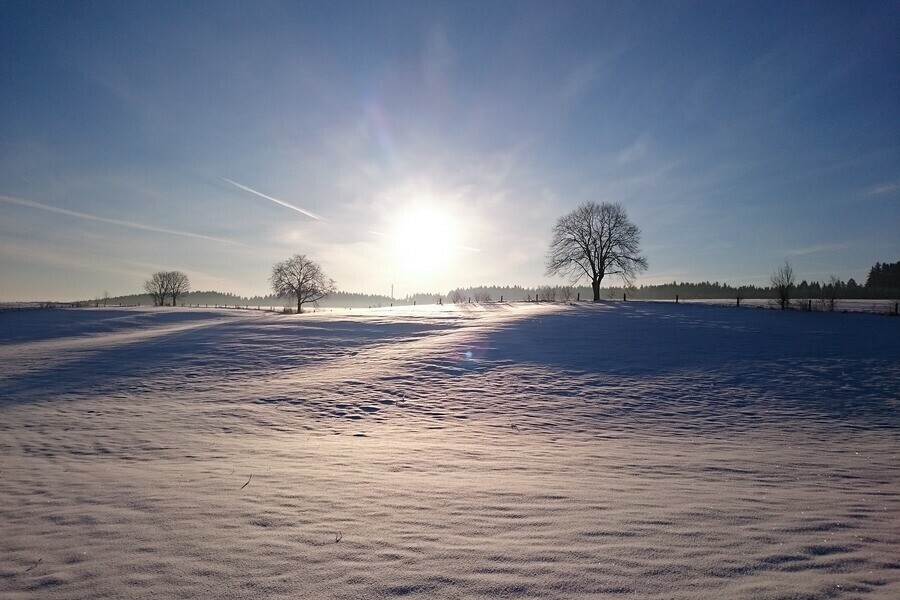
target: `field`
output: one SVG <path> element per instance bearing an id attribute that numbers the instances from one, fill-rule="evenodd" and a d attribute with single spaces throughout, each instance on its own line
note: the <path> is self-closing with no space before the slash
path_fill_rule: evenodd
<path id="1" fill-rule="evenodd" d="M 510 304 L 410 307 L 290 315 L 219 309 L 61 309 L 0 311 L 0 598 L 433 598 L 899 598 L 900 581 L 900 318 L 863 314 L 786 312 L 697 305 L 633 302 L 588 304 Z"/>

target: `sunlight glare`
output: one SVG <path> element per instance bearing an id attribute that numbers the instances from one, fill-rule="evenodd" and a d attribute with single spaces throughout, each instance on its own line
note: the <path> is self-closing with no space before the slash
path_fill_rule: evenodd
<path id="1" fill-rule="evenodd" d="M 442 211 L 429 207 L 420 207 L 406 213 L 398 220 L 394 234 L 395 242 L 395 259 L 398 266 L 408 275 L 423 275 L 438 271 L 449 265 L 456 243 L 456 230 L 452 219 Z"/>

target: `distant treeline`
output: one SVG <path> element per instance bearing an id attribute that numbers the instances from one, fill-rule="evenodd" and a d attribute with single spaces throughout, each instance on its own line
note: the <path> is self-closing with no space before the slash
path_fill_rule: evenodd
<path id="1" fill-rule="evenodd" d="M 792 291 L 791 296 L 796 298 L 811 299 L 830 297 L 845 299 L 892 299 L 900 297 L 900 261 L 893 263 L 876 263 L 870 270 L 865 284 L 861 285 L 852 278 L 845 282 L 837 279 L 827 282 L 809 282 L 803 279 Z M 731 298 L 762 299 L 771 298 L 774 292 L 768 287 L 760 287 L 751 285 L 734 287 L 720 282 L 686 283 L 673 282 L 664 284 L 643 286 L 627 289 L 619 287 L 606 288 L 606 292 L 611 298 L 621 297 L 624 292 L 636 299 L 666 299 L 676 296 L 687 299 L 710 299 Z"/>
<path id="2" fill-rule="evenodd" d="M 178 301 L 179 305 L 221 306 L 286 307 L 295 304 L 289 299 L 280 299 L 273 295 L 244 297 L 235 294 L 212 291 L 195 291 L 180 295 Z M 388 306 L 392 300 L 387 296 L 342 292 L 338 292 L 319 302 L 319 306 L 329 307 L 361 308 L 365 307 Z M 110 297 L 105 301 L 110 305 L 153 305 L 152 298 L 147 294 L 135 294 L 126 296 Z M 429 302 L 435 302 L 438 296 L 429 296 Z"/>
<path id="3" fill-rule="evenodd" d="M 458 302 L 533 301 L 559 301 L 592 298 L 590 287 L 561 285 L 533 287 L 511 286 L 479 286 L 454 289 L 445 294 L 420 292 L 392 300 L 389 296 L 344 292 L 338 292 L 319 302 L 322 307 L 360 308 Z M 806 299 L 829 297 L 844 299 L 895 299 L 900 297 L 900 261 L 893 263 L 877 263 L 870 269 L 865 285 L 860 285 L 852 278 L 847 281 L 813 282 L 802 281 L 793 289 L 792 297 Z M 624 288 L 615 286 L 603 288 L 603 298 L 620 299 L 624 294 L 633 299 L 673 299 L 677 295 L 683 299 L 722 299 L 727 298 L 760 299 L 773 298 L 771 288 L 751 285 L 735 286 L 718 282 L 691 283 L 674 281 L 670 283 Z M 214 291 L 194 291 L 179 297 L 179 304 L 189 305 L 273 307 L 290 306 L 291 302 L 271 295 L 246 297 Z M 109 305 L 153 305 L 152 299 L 147 293 L 105 299 Z M 92 301 L 102 304 L 103 300 Z"/>

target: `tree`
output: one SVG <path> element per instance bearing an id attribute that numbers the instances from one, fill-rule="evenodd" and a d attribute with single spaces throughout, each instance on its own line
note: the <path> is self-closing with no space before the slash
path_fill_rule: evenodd
<path id="1" fill-rule="evenodd" d="M 190 284 L 187 275 L 179 271 L 170 271 L 164 273 L 165 284 L 166 288 L 166 294 L 171 296 L 173 307 L 177 305 L 177 297 L 190 291 Z"/>
<path id="2" fill-rule="evenodd" d="M 167 297 L 171 297 L 171 306 L 177 306 L 177 297 L 190 291 L 190 284 L 187 275 L 179 271 L 162 271 L 153 274 L 144 284 L 145 291 L 150 295 L 155 306 L 164 306 Z"/>
<path id="3" fill-rule="evenodd" d="M 304 255 L 297 254 L 290 258 L 274 265 L 270 279 L 273 290 L 278 298 L 292 298 L 297 300 L 297 312 L 302 314 L 302 304 L 307 303 L 314 303 L 335 292 L 336 288 L 334 280 L 327 278 L 317 263 L 309 259 Z"/>
<path id="4" fill-rule="evenodd" d="M 558 220 L 553 230 L 553 237 L 547 257 L 547 274 L 569 276 L 574 284 L 586 277 L 590 282 L 595 302 L 600 300 L 600 283 L 606 275 L 619 275 L 626 287 L 631 286 L 636 275 L 646 270 L 648 265 L 647 259 L 640 254 L 640 229 L 630 222 L 624 209 L 620 204 L 587 202 Z"/>
<path id="5" fill-rule="evenodd" d="M 542 301 L 556 302 L 557 288 L 549 286 L 543 286 L 538 288 L 537 293 L 539 299 Z"/>
<path id="6" fill-rule="evenodd" d="M 865 287 L 877 293 L 894 292 L 900 289 L 900 261 L 893 263 L 876 263 L 870 270 L 865 285 Z"/>
<path id="7" fill-rule="evenodd" d="M 822 286 L 822 302 L 821 302 L 823 310 L 830 312 L 834 311 L 840 290 L 840 280 L 835 275 L 831 275 L 828 283 Z"/>
<path id="8" fill-rule="evenodd" d="M 165 303 L 165 298 L 167 294 L 165 272 L 157 272 L 152 275 L 151 278 L 145 281 L 144 286 L 145 291 L 150 295 L 155 307 L 156 306 L 163 306 Z"/>
<path id="9" fill-rule="evenodd" d="M 775 294 L 775 299 L 781 309 L 785 309 L 789 308 L 791 293 L 794 287 L 794 274 L 791 265 L 786 261 L 783 266 L 779 267 L 770 277 L 771 288 Z"/>

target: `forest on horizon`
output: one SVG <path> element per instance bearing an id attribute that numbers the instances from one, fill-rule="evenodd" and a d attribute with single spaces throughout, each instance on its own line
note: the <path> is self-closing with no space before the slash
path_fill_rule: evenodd
<path id="1" fill-rule="evenodd" d="M 319 306 L 337 308 L 367 308 L 421 304 L 460 302 L 533 301 L 560 301 L 591 298 L 591 287 L 566 285 L 529 287 L 517 286 L 473 286 L 456 288 L 445 293 L 435 292 L 419 292 L 400 298 L 392 298 L 387 295 L 357 293 L 340 291 L 319 302 Z M 615 286 L 603 287 L 602 294 L 603 299 L 620 299 L 623 295 L 636 300 L 694 299 L 766 299 L 774 296 L 771 287 L 750 285 L 735 286 L 717 282 L 674 282 L 630 287 Z M 842 299 L 890 299 L 900 297 L 900 261 L 893 263 L 877 263 L 870 269 L 866 282 L 861 285 L 852 278 L 845 282 L 838 279 L 833 283 L 803 280 L 793 288 L 792 296 L 799 299 L 819 299 L 829 295 Z M 209 291 L 191 291 L 179 297 L 179 305 L 213 305 L 277 307 L 290 305 L 290 300 L 278 298 L 273 294 L 246 297 L 227 292 Z M 153 305 L 151 297 L 144 293 L 105 298 L 105 303 L 115 305 Z M 103 299 L 91 299 L 89 303 L 104 303 Z"/>

